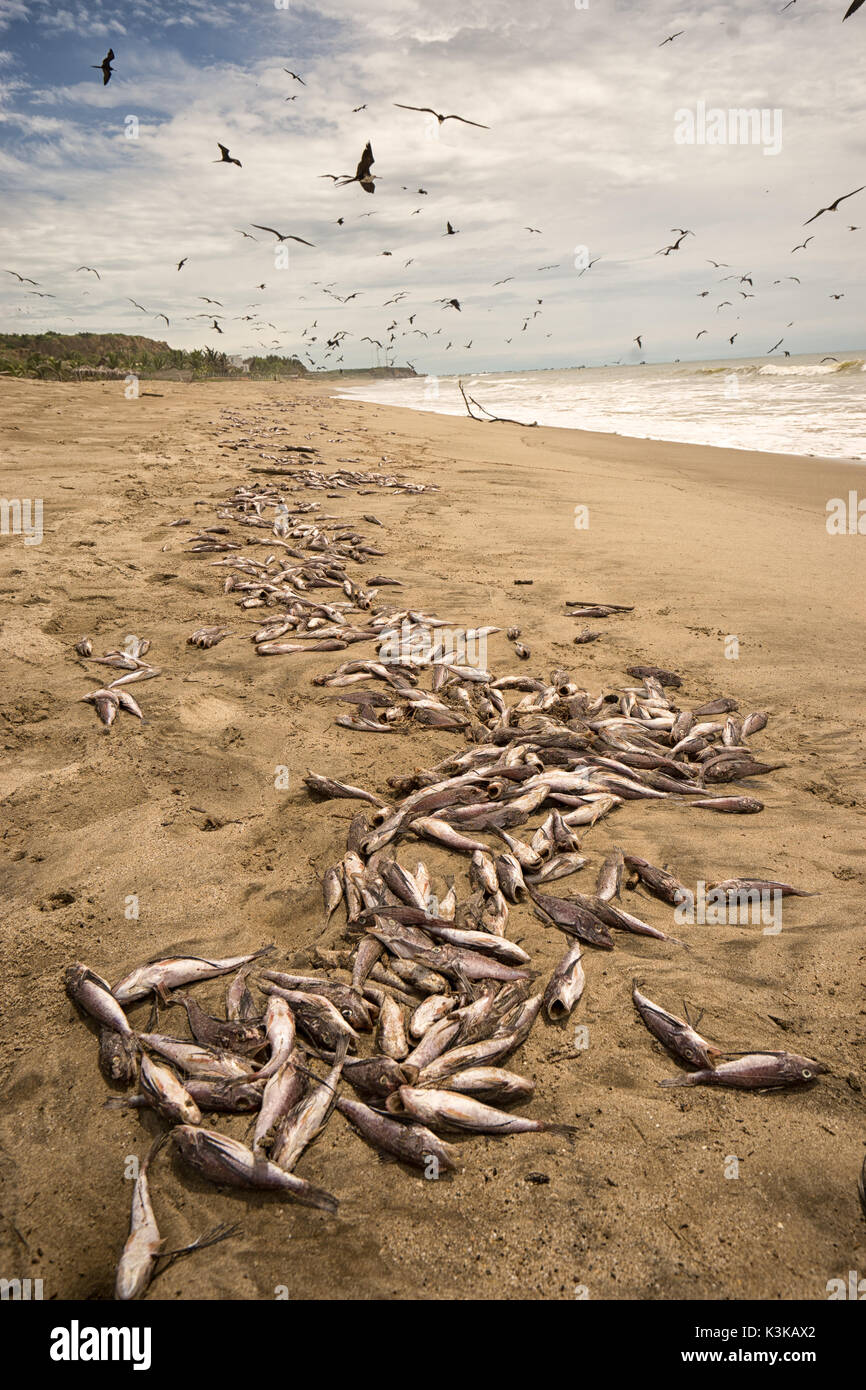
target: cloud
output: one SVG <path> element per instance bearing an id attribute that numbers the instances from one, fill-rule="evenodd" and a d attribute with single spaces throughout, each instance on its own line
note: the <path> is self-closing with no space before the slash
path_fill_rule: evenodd
<path id="1" fill-rule="evenodd" d="M 791 254 L 806 218 L 820 205 L 865 181 L 859 68 L 839 22 L 838 0 L 819 0 L 800 15 L 733 0 L 722 13 L 690 0 L 663 20 L 629 0 L 527 7 L 524 0 L 443 0 L 434 8 L 414 0 L 377 0 L 365 9 L 341 0 L 278 11 L 268 3 L 125 4 L 119 22 L 103 0 L 61 10 L 0 0 L 0 23 L 7 19 L 2 172 L 13 194 L 0 240 L 4 261 L 57 288 L 58 301 L 30 301 L 34 321 L 69 313 L 81 328 L 144 331 L 127 295 L 172 319 L 168 340 L 187 346 L 206 339 L 198 293 L 226 300 L 221 347 L 234 351 L 252 340 L 246 307 L 255 300 L 289 352 L 315 317 L 319 342 L 344 327 L 346 363 L 372 360 L 363 335 L 384 339 L 393 316 L 399 319 L 394 353 L 428 370 L 603 361 L 626 356 L 639 332 L 653 360 L 689 355 L 701 328 L 706 352 L 720 351 L 737 330 L 737 350 L 762 353 L 792 319 L 785 341 L 796 350 L 858 343 L 864 271 L 857 202 L 819 220 L 808 251 Z M 676 144 L 676 112 L 708 106 L 781 110 L 782 151 L 768 158 L 758 146 Z M 375 148 L 376 195 L 319 177 L 353 170 L 368 138 Z M 243 239 L 256 222 L 314 241 L 315 250 L 290 243 L 288 269 L 276 263 L 273 238 Z M 113 80 L 103 88 L 93 39 L 123 21 Z M 754 275 L 756 299 L 744 300 L 717 282 L 709 257 Z M 457 113 L 492 127 L 488 131 L 395 108 L 395 101 Z M 86 259 L 104 278 L 85 287 L 70 271 Z M 695 229 L 675 254 L 655 255 L 674 239 L 672 225 Z M 13 284 L 0 286 L 0 302 L 10 314 L 22 305 Z M 229 146 L 244 168 L 218 164 L 217 140 Z M 451 337 L 474 344 L 471 356 L 443 349 Z M 362 292 L 344 308 L 322 292 L 329 283 L 338 295 Z M 442 295 L 461 299 L 461 315 L 436 304 Z M 582 246 L 598 263 L 580 275 Z M 292 82 L 282 68 L 297 70 L 307 85 Z M 672 44 L 657 46 L 678 28 L 686 32 Z M 739 300 L 731 311 L 714 309 L 725 298 Z M 804 283 L 771 284 L 792 272 Z"/>

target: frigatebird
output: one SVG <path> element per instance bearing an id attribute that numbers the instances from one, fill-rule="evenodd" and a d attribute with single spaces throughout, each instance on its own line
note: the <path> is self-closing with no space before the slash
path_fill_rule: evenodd
<path id="1" fill-rule="evenodd" d="M 313 244 L 293 234 L 283 234 L 270 227 L 259 224 L 251 224 L 257 229 L 267 231 L 271 233 L 277 238 L 278 242 L 283 242 L 286 240 L 294 240 L 302 244 L 313 247 Z"/>
<path id="2" fill-rule="evenodd" d="M 860 192 L 866 188 L 866 184 L 846 195 L 842 195 L 832 203 L 826 207 L 821 208 L 818 212 L 808 219 L 803 225 L 808 225 L 826 212 L 836 212 L 840 203 Z M 858 1 L 862 4 L 862 0 Z"/>
<path id="3" fill-rule="evenodd" d="M 100 65 L 91 65 L 92 68 L 102 71 L 104 86 L 108 84 L 113 73 L 111 66 L 111 62 L 115 59 L 115 53 L 110 47 L 107 54 Z"/>
<path id="4" fill-rule="evenodd" d="M 439 126 L 451 118 L 478 128 L 489 129 L 486 125 L 469 120 L 458 115 L 450 114 L 442 114 L 431 108 L 421 108 L 400 103 L 393 103 L 395 107 L 402 109 L 406 109 L 436 116 Z"/>
<path id="5" fill-rule="evenodd" d="M 213 162 L 221 162 L 229 164 L 233 164 L 242 168 L 241 161 L 236 158 L 230 157 L 229 148 L 217 141 L 221 154 L 221 159 Z"/>

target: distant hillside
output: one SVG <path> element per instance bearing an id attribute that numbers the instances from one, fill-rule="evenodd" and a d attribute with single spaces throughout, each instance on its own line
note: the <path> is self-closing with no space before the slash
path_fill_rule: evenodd
<path id="1" fill-rule="evenodd" d="M 133 372 L 146 377 L 164 374 L 189 379 L 214 376 L 240 376 L 248 373 L 254 376 L 297 376 L 306 374 L 306 368 L 295 358 L 269 357 L 248 359 L 247 367 L 232 364 L 226 354 L 211 347 L 189 351 L 171 348 L 166 342 L 141 335 L 83 333 L 0 334 L 0 374 L 68 380 L 120 376 Z"/>

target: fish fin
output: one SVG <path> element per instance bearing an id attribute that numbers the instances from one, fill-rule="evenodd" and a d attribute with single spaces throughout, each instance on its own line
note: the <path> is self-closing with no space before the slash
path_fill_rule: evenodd
<path id="1" fill-rule="evenodd" d="M 677 1077 L 675 1078 L 667 1078 L 657 1082 L 658 1085 L 668 1087 L 676 1087 L 689 1086 L 692 1084 L 690 1079 Z"/>

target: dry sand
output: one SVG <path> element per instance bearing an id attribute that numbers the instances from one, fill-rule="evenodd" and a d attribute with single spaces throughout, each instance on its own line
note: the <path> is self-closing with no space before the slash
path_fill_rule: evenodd
<path id="1" fill-rule="evenodd" d="M 46 534 L 39 547 L 0 537 L 2 607 L 3 1059 L 1 1275 L 42 1277 L 46 1298 L 108 1298 L 130 1211 L 125 1156 L 144 1153 L 157 1121 L 106 1108 L 94 1036 L 63 994 L 61 970 L 77 958 L 114 980 L 134 961 L 175 950 L 229 955 L 275 940 L 282 954 L 303 963 L 321 934 L 320 875 L 342 853 L 353 802 L 311 803 L 300 780 L 307 767 L 383 791 L 387 776 L 434 763 L 461 745 L 462 735 L 430 730 L 384 739 L 334 727 L 335 704 L 310 679 L 343 659 L 340 653 L 261 659 L 240 635 L 205 653 L 185 645 L 194 626 L 216 622 L 251 631 L 205 555 L 188 555 L 178 516 L 202 520 L 276 441 L 315 445 L 325 465 L 347 458 L 441 484 L 439 494 L 341 499 L 327 506 L 347 518 L 369 508 L 384 521 L 382 570 L 404 580 L 407 598 L 454 621 L 520 625 L 533 660 L 519 664 L 503 634 L 490 640 L 489 661 L 498 673 L 568 667 L 591 690 L 628 684 L 624 667 L 641 659 L 680 671 L 687 704 L 721 693 L 772 716 L 756 746 L 785 769 L 740 788 L 766 800 L 763 815 L 721 818 L 676 802 L 628 802 L 584 837 L 593 868 L 612 843 L 671 867 L 685 883 L 743 874 L 783 878 L 821 895 L 786 901 L 781 935 L 752 926 L 686 926 L 689 949 L 619 934 L 613 954 L 586 952 L 587 993 L 569 1025 L 537 1024 L 515 1065 L 538 1084 L 529 1113 L 576 1124 L 577 1136 L 533 1135 L 466 1142 L 464 1171 L 436 1183 L 380 1160 L 336 1115 L 299 1170 L 340 1197 L 338 1217 L 207 1185 L 162 1154 L 152 1180 L 158 1219 L 172 1247 L 220 1219 L 243 1224 L 235 1240 L 177 1264 L 153 1285 L 149 1298 L 271 1298 L 279 1285 L 293 1298 L 566 1298 L 582 1284 L 593 1299 L 824 1299 L 826 1281 L 866 1262 L 855 1180 L 864 1154 L 863 838 L 863 537 L 828 537 L 824 506 L 866 477 L 844 464 L 456 420 L 330 399 L 320 385 L 157 384 L 131 402 L 116 383 L 79 386 L 6 381 L 0 385 L 3 496 L 43 496 Z M 677 1068 L 635 1018 L 629 995 L 634 976 L 667 1008 L 705 1010 L 701 1031 L 726 1049 L 786 1048 L 822 1059 L 832 1071 L 809 1091 L 758 1095 L 658 1087 Z M 136 686 L 148 723 L 125 716 L 108 732 L 80 699 L 95 679 L 71 648 L 87 632 L 100 653 L 132 633 L 150 637 L 163 678 Z M 605 629 L 597 644 L 575 648 L 565 598 L 634 603 L 634 613 L 586 625 Z M 566 942 L 519 907 L 508 925 L 546 972 Z M 624 893 L 625 906 L 670 929 L 672 910 L 640 893 Z M 454 858 L 434 850 L 424 855 L 436 873 L 455 870 Z M 572 1024 L 588 1025 L 589 1049 L 572 1054 Z M 224 992 L 219 981 L 196 992 L 216 1008 Z M 589 506 L 589 530 L 574 529 L 574 506 Z M 290 768 L 290 790 L 274 789 L 277 766 Z M 739 637 L 739 660 L 724 658 L 726 635 Z M 140 898 L 139 920 L 123 916 L 128 894 Z M 226 409 L 250 425 L 224 430 Z M 729 1155 L 739 1158 L 739 1179 L 725 1178 Z M 226 448 L 245 433 L 255 448 Z M 217 1124 L 241 1135 L 244 1121 Z"/>

